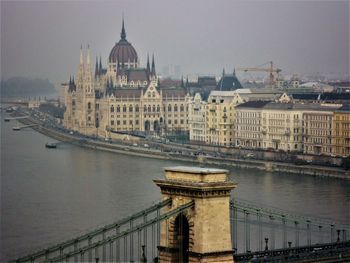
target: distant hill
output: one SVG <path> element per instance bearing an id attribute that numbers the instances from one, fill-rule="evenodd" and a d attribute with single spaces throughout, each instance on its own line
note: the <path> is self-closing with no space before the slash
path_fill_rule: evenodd
<path id="1" fill-rule="evenodd" d="M 19 77 L 15 77 L 5 80 L 1 80 L 0 93 L 1 97 L 29 97 L 52 94 L 56 92 L 54 85 L 48 80 L 41 79 L 37 78 L 31 79 L 33 78 Z"/>

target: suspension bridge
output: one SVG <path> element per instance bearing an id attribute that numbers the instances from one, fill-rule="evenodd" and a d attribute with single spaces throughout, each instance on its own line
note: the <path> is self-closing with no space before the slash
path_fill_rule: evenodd
<path id="1" fill-rule="evenodd" d="M 66 241 L 16 259 L 12 262 L 199 262 L 215 262 L 219 261 L 232 262 L 343 262 L 350 259 L 350 225 L 343 223 L 270 207 L 266 207 L 235 198 L 231 199 L 230 191 L 237 186 L 233 182 L 227 181 L 227 170 L 186 167 L 171 167 L 166 169 L 166 179 L 158 179 L 153 181 L 161 188 L 162 200 L 145 209 L 130 216 Z"/>

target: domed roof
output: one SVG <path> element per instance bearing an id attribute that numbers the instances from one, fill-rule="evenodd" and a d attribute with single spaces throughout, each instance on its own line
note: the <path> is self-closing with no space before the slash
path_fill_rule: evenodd
<path id="1" fill-rule="evenodd" d="M 117 43 L 115 45 L 112 49 L 109 56 L 109 60 L 110 62 L 114 62 L 118 61 L 120 63 L 126 63 L 131 62 L 138 61 L 138 58 L 137 53 L 135 49 L 126 39 L 126 34 L 124 26 L 124 19 L 122 25 L 121 37 L 120 41 Z"/>

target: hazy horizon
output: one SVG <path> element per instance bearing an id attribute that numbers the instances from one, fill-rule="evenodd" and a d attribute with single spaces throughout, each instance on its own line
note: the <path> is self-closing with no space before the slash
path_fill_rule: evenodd
<path id="1" fill-rule="evenodd" d="M 22 1 L 1 1 L 1 78 L 20 76 L 47 78 L 56 84 L 67 81 L 70 75 L 75 75 L 78 67 L 80 45 L 90 45 L 93 63 L 96 55 L 101 56 L 105 67 L 110 50 L 120 38 L 121 22 L 124 13 L 127 38 L 136 49 L 142 66 L 146 63 L 147 54 L 155 53 L 156 70 L 160 74 L 164 65 L 180 65 L 183 75 L 205 74 L 220 74 L 223 68 L 230 72 L 236 67 L 253 67 L 272 60 L 286 74 L 336 73 L 341 76 L 349 73 L 349 1 L 180 1 L 132 1 Z"/>

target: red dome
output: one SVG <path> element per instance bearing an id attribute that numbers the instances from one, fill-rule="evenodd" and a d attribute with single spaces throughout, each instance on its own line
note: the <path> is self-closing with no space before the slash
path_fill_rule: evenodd
<path id="1" fill-rule="evenodd" d="M 136 62 L 138 61 L 138 57 L 136 51 L 132 45 L 126 39 L 126 34 L 124 25 L 124 21 L 123 19 L 122 25 L 121 38 L 119 42 L 115 44 L 115 45 L 112 49 L 109 56 L 109 60 L 110 62 L 114 62 L 118 61 L 118 63 L 126 63 L 130 62 L 131 63 Z"/>
<path id="2" fill-rule="evenodd" d="M 138 61 L 138 57 L 135 48 L 125 39 L 121 39 L 112 49 L 109 56 L 109 60 L 110 62 L 114 62 L 118 61 L 120 63 L 136 62 Z"/>

